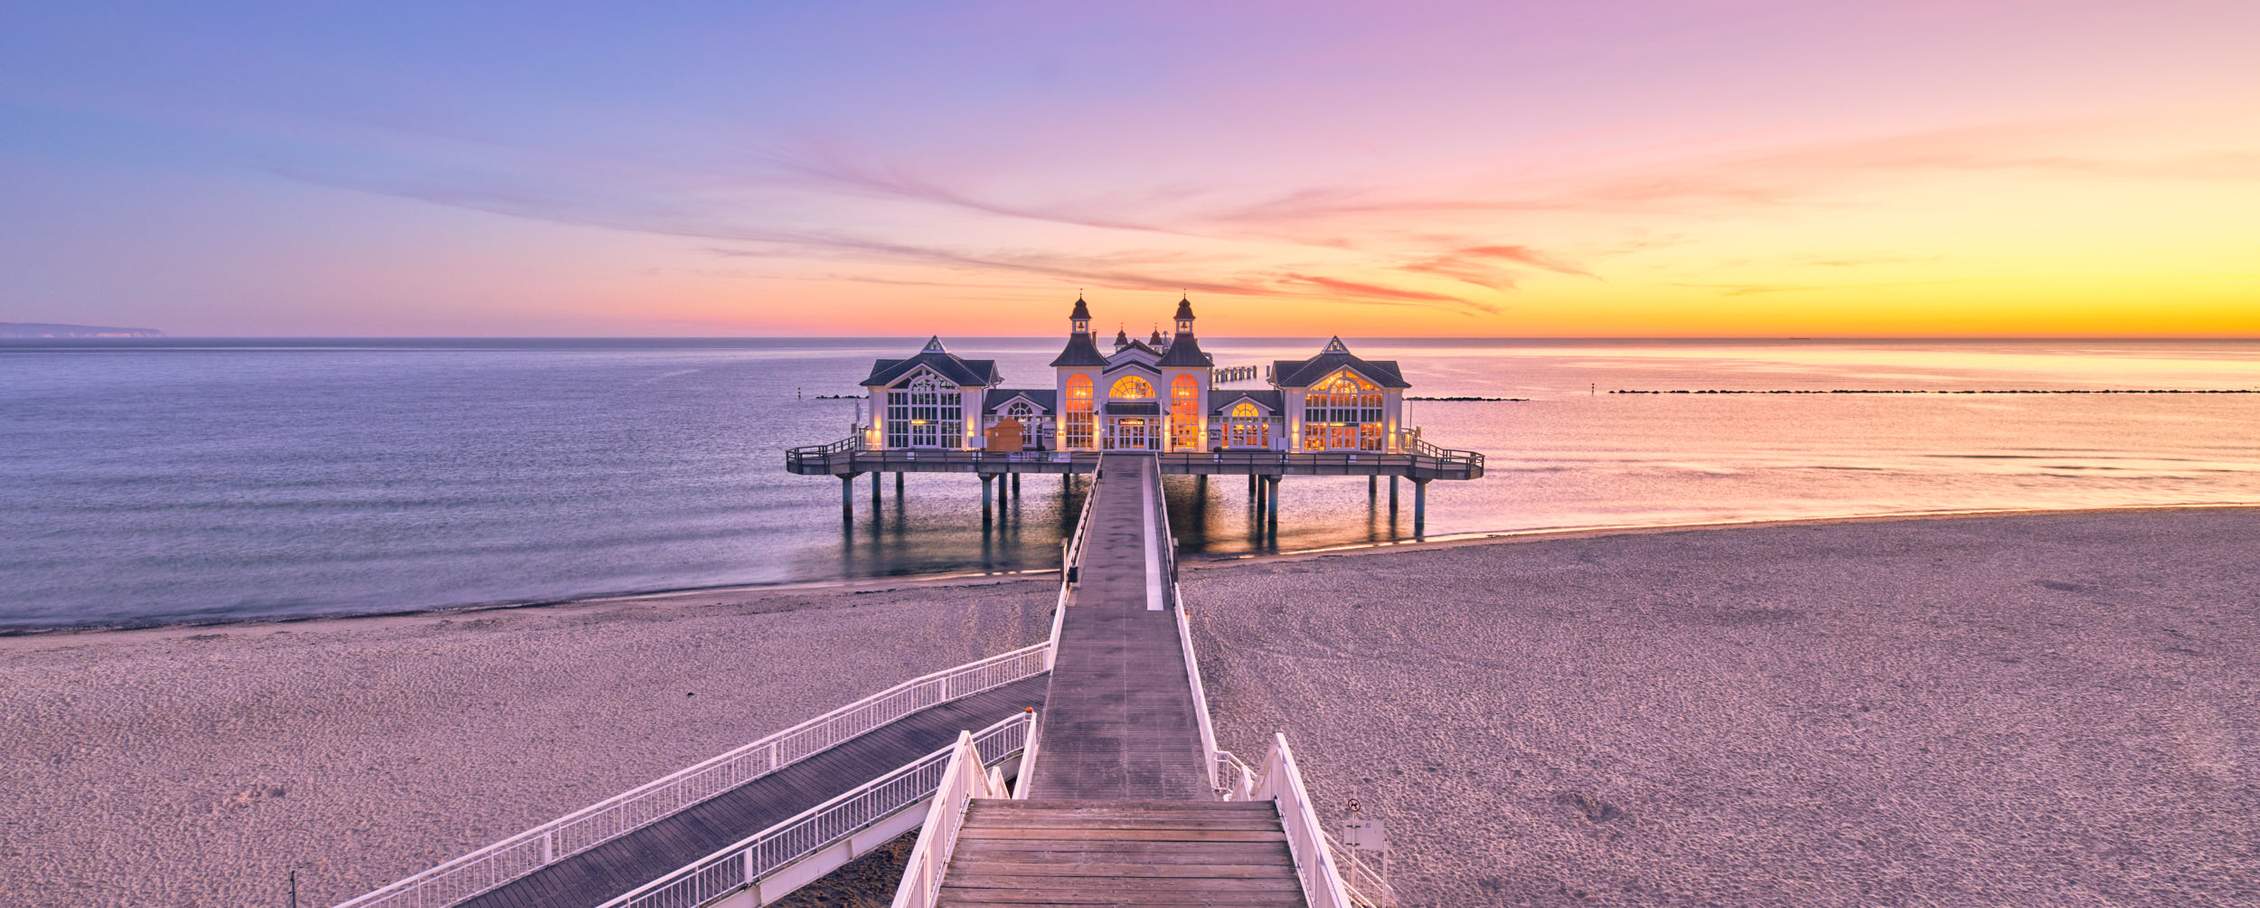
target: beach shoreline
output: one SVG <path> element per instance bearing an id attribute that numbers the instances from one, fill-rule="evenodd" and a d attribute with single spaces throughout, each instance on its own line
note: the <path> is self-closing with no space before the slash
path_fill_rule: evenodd
<path id="1" fill-rule="evenodd" d="M 354 614 L 214 619 L 205 621 L 123 625 L 69 625 L 0 629 L 0 653 L 19 641 L 68 636 L 202 631 L 347 622 L 426 619 L 521 610 L 589 608 L 631 603 L 662 605 L 705 602 L 750 594 L 885 591 L 906 587 L 978 586 L 1058 577 L 1057 567 L 994 571 L 958 571 L 773 583 L 731 584 L 593 595 L 561 599 L 479 603 Z M 1883 522 L 2056 515 L 2099 515 L 2189 511 L 2260 510 L 2260 501 L 2133 505 L 2089 508 L 2031 508 L 1909 511 L 1809 517 L 1663 523 L 1613 524 L 1456 532 L 1415 539 L 1319 546 L 1270 552 L 1182 556 L 1182 570 L 1206 570 L 1227 565 L 1267 561 L 1613 536 L 1773 527 L 1820 526 Z"/>
<path id="2" fill-rule="evenodd" d="M 2249 573 L 2260 508 L 2089 510 L 1597 531 L 1186 563 L 1183 586 L 1222 745 L 1255 760 L 1274 730 L 1289 735 L 1329 826 L 1353 797 L 1389 822 L 1397 887 L 1410 904 L 1868 904 L 1903 886 L 1928 897 L 1969 890 L 1996 902 L 2237 904 L 2237 849 L 2260 852 L 2260 789 L 2234 781 L 2260 759 L 2260 610 Z M 1034 576 L 622 597 L 548 607 L 21 636 L 0 640 L 1 760 L 21 770 L 0 799 L 0 901 L 27 906 L 144 903 L 214 906 L 279 903 L 290 870 L 309 905 L 345 899 L 918 675 L 1043 639 L 1057 577 Z"/>

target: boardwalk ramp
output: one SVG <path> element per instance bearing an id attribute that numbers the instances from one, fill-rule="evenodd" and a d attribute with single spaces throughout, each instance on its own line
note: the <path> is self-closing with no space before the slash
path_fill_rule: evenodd
<path id="1" fill-rule="evenodd" d="M 1157 466 L 1153 457 L 1110 455 L 1103 464 L 1076 557 L 1076 580 L 1068 595 L 1040 730 L 1043 771 L 1034 778 L 1031 798 L 1215 799 L 1201 731 L 1202 704 L 1197 701 L 1179 629 L 1170 565 L 1173 561 Z"/>

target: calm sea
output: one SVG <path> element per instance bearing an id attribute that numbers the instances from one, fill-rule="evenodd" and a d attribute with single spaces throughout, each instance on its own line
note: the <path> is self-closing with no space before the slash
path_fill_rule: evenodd
<path id="1" fill-rule="evenodd" d="M 0 628 L 137 624 L 380 612 L 712 586 L 899 574 L 1053 567 L 1071 506 L 1057 477 L 1029 477 L 1004 520 L 984 530 L 972 477 L 918 474 L 871 519 L 866 485 L 857 486 L 857 523 L 843 529 L 836 481 L 785 474 L 782 449 L 844 436 L 855 404 L 818 395 L 852 393 L 872 358 L 910 353 L 916 340 L 570 341 L 163 341 L 0 344 Z M 1428 534 L 1991 509 L 2260 502 L 2260 395 L 1609 395 L 1611 389 L 2260 389 L 2260 344 L 2080 342 L 1959 343 L 1363 341 L 1357 353 L 1401 360 L 1417 394 L 1522 397 L 1516 402 L 1415 402 L 1410 411 L 1435 442 L 1488 454 L 1487 480 L 1432 486 Z M 1288 478 L 1277 539 L 1259 539 L 1248 516 L 1245 480 L 1171 482 L 1170 505 L 1186 546 L 1217 554 L 1388 541 L 1410 534 L 1410 500 L 1394 524 L 1358 479 Z M 956 352 L 998 358 L 1009 383 L 1047 387 L 1056 339 L 966 339 Z M 1307 356 L 1318 342 L 1203 340 L 1223 365 Z"/>

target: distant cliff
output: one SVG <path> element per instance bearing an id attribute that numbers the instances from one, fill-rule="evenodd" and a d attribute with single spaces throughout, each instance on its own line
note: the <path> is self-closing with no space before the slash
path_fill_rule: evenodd
<path id="1" fill-rule="evenodd" d="M 152 329 L 61 324 L 0 322 L 0 338 L 89 338 L 112 337 L 163 337 L 164 332 Z"/>

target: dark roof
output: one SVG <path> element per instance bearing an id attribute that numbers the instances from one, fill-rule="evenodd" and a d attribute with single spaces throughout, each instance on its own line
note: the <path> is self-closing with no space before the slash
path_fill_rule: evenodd
<path id="1" fill-rule="evenodd" d="M 1159 415 L 1159 401 L 1110 401 L 1105 404 L 1105 411 L 1112 415 Z"/>
<path id="2" fill-rule="evenodd" d="M 1157 326 L 1152 332 L 1148 341 L 1149 345 L 1157 349 L 1163 346 L 1165 341 Z"/>
<path id="3" fill-rule="evenodd" d="M 1190 331 L 1176 336 L 1160 358 L 1159 364 L 1165 366 L 1193 366 L 1206 367 L 1213 366 L 1213 357 L 1201 351 L 1194 335 Z"/>
<path id="4" fill-rule="evenodd" d="M 1079 295 L 1071 312 L 1070 319 L 1076 319 L 1087 320 L 1091 317 L 1088 306 L 1083 297 Z"/>
<path id="5" fill-rule="evenodd" d="M 1157 365 L 1151 364 L 1135 358 L 1127 358 L 1119 362 L 1111 363 L 1105 371 L 1112 372 L 1128 369 L 1140 369 L 1158 375 L 1160 371 Z"/>
<path id="6" fill-rule="evenodd" d="M 1054 367 L 1071 366 L 1104 366 L 1107 362 L 1106 358 L 1098 349 L 1088 333 L 1073 333 L 1069 338 L 1061 353 L 1049 364 Z"/>
<path id="7" fill-rule="evenodd" d="M 921 366 L 929 368 L 955 384 L 984 386 L 995 384 L 1001 379 L 993 360 L 967 360 L 948 352 L 937 338 L 931 338 L 918 355 L 905 359 L 876 359 L 871 374 L 861 383 L 867 386 L 890 385 Z"/>
<path id="8" fill-rule="evenodd" d="M 1261 389 L 1256 390 L 1216 392 L 1212 390 L 1210 399 L 1214 402 L 1211 413 L 1219 415 L 1226 413 L 1230 407 L 1245 398 L 1265 408 L 1272 414 L 1281 413 L 1284 407 L 1282 391 L 1274 389 Z"/>
<path id="9" fill-rule="evenodd" d="M 1025 397 L 1047 413 L 1053 412 L 1056 408 L 1057 390 L 1052 388 L 1034 389 L 989 388 L 984 393 L 983 408 L 984 412 L 994 412 L 1000 409 L 1009 401 L 1017 397 Z"/>
<path id="10" fill-rule="evenodd" d="M 1274 384 L 1283 387 L 1307 387 L 1338 369 L 1348 367 L 1384 387 L 1401 389 L 1411 387 L 1403 378 L 1396 360 L 1368 360 L 1354 356 L 1337 336 L 1329 342 L 1319 355 L 1300 361 L 1274 361 Z"/>
<path id="11" fill-rule="evenodd" d="M 1132 342 L 1124 329 L 1118 328 L 1118 333 L 1114 341 L 1115 346 L 1118 348 L 1130 345 Z"/>
<path id="12" fill-rule="evenodd" d="M 1179 320 L 1186 320 L 1193 319 L 1194 315 L 1188 298 L 1181 298 L 1174 315 L 1172 319 Z"/>

